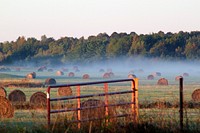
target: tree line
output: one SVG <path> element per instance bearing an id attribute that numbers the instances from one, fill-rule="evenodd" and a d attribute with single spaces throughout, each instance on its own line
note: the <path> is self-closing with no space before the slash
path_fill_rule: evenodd
<path id="1" fill-rule="evenodd" d="M 118 58 L 119 57 L 132 57 L 139 56 L 155 58 L 168 59 L 166 60 L 174 59 L 181 60 L 186 59 L 190 59 L 200 60 L 200 31 L 185 32 L 181 31 L 177 33 L 172 33 L 170 32 L 166 33 L 159 31 L 158 33 L 144 34 L 137 35 L 134 31 L 129 34 L 125 33 L 119 33 L 113 32 L 110 36 L 105 33 L 101 33 L 96 36 L 90 36 L 86 39 L 83 37 L 79 38 L 67 37 L 63 37 L 56 40 L 51 37 L 46 37 L 46 35 L 41 36 L 40 41 L 33 37 L 27 39 L 23 36 L 18 37 L 16 41 L 6 42 L 0 42 L 0 64 L 9 63 L 20 61 L 28 61 L 42 59 L 55 58 L 59 62 L 90 62 L 101 61 Z"/>

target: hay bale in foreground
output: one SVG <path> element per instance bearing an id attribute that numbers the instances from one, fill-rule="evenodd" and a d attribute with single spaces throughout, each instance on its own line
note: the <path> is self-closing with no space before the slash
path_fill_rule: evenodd
<path id="1" fill-rule="evenodd" d="M 90 78 L 89 74 L 84 74 L 82 78 L 85 79 L 89 79 Z"/>
<path id="2" fill-rule="evenodd" d="M 47 78 L 45 81 L 45 85 L 51 85 L 56 84 L 56 80 L 53 78 Z"/>
<path id="3" fill-rule="evenodd" d="M 162 78 L 158 80 L 157 85 L 168 85 L 168 80 L 164 78 Z"/>
<path id="4" fill-rule="evenodd" d="M 7 96 L 7 94 L 6 90 L 2 87 L 0 87 L 0 96 L 5 97 Z"/>
<path id="5" fill-rule="evenodd" d="M 23 91 L 19 90 L 14 90 L 11 92 L 10 93 L 8 96 L 9 101 L 11 101 L 13 103 L 20 103 L 21 104 L 25 102 L 26 100 L 26 96 Z"/>
<path id="6" fill-rule="evenodd" d="M 82 120 L 85 119 L 102 118 L 106 117 L 105 116 L 105 107 L 104 109 L 105 103 L 103 101 L 95 99 L 90 99 L 86 101 L 85 101 L 80 104 L 80 108 L 87 108 L 89 109 L 84 109 L 80 111 L 81 113 L 81 118 Z M 75 117 L 76 119 L 77 117 L 77 110 L 74 115 Z M 100 106 L 102 107 L 94 108 L 94 107 L 96 106 Z"/>
<path id="7" fill-rule="evenodd" d="M 47 104 L 47 99 L 46 101 L 47 98 L 45 93 L 41 92 L 36 92 L 31 96 L 30 101 L 31 108 L 32 107 L 35 109 L 39 109 L 46 108 Z"/>
<path id="8" fill-rule="evenodd" d="M 192 95 L 192 99 L 197 102 L 200 102 L 200 89 L 195 89 L 197 90 L 193 91 Z"/>
<path id="9" fill-rule="evenodd" d="M 153 80 L 154 78 L 154 76 L 152 75 L 148 75 L 147 78 L 149 80 Z"/>
<path id="10" fill-rule="evenodd" d="M 58 87 L 57 95 L 60 96 L 71 96 L 72 94 L 72 89 L 69 87 L 60 87 L 59 89 Z"/>
<path id="11" fill-rule="evenodd" d="M 14 115 L 14 109 L 12 105 L 8 99 L 4 97 L 0 96 L 0 118 L 12 118 Z"/>

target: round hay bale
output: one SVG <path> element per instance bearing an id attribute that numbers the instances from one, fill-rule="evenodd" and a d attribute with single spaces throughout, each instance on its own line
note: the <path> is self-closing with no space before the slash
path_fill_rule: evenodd
<path id="1" fill-rule="evenodd" d="M 175 79 L 175 81 L 179 81 L 180 78 L 184 78 L 181 76 L 176 76 Z"/>
<path id="2" fill-rule="evenodd" d="M 47 102 L 47 98 L 45 93 L 41 92 L 35 92 L 30 98 L 30 104 L 33 108 L 37 109 L 46 108 Z"/>
<path id="3" fill-rule="evenodd" d="M 76 75 L 72 72 L 70 72 L 69 74 L 68 72 L 68 77 L 74 77 Z"/>
<path id="4" fill-rule="evenodd" d="M 26 77 L 28 79 L 35 79 L 36 77 L 36 73 L 34 72 L 27 74 Z"/>
<path id="5" fill-rule="evenodd" d="M 13 103 L 24 103 L 26 100 L 26 96 L 23 91 L 19 90 L 14 90 L 11 92 L 10 93 L 8 96 L 9 101 L 11 101 Z"/>
<path id="6" fill-rule="evenodd" d="M 158 80 L 157 85 L 168 85 L 168 80 L 164 78 L 162 78 Z"/>
<path id="7" fill-rule="evenodd" d="M 160 72 L 156 72 L 152 74 L 154 77 L 159 76 L 161 76 L 161 73 Z"/>
<path id="8" fill-rule="evenodd" d="M 149 80 L 153 80 L 154 78 L 154 76 L 152 75 L 148 75 L 147 78 Z"/>
<path id="9" fill-rule="evenodd" d="M 69 87 L 61 87 L 57 89 L 59 90 L 57 92 L 58 96 L 71 96 L 72 94 L 72 89 Z"/>
<path id="10" fill-rule="evenodd" d="M 134 79 L 132 78 L 137 78 L 136 75 L 132 74 L 130 74 L 129 73 L 128 78 Z"/>
<path id="11" fill-rule="evenodd" d="M 0 96 L 5 97 L 7 96 L 7 94 L 6 90 L 2 87 L 0 87 Z"/>
<path id="12" fill-rule="evenodd" d="M 195 89 L 197 90 L 193 91 L 192 95 L 192 99 L 197 102 L 200 102 L 200 89 Z"/>
<path id="13" fill-rule="evenodd" d="M 51 85 L 56 84 L 56 80 L 53 78 L 47 78 L 45 81 L 45 85 Z"/>
<path id="14" fill-rule="evenodd" d="M 188 77 L 190 75 L 187 73 L 183 73 L 183 77 Z"/>
<path id="15" fill-rule="evenodd" d="M 95 99 L 89 99 L 89 100 L 82 102 L 80 105 L 81 108 L 87 108 L 89 109 L 84 109 L 80 111 L 81 113 L 81 119 L 88 119 L 97 118 L 101 118 L 105 117 L 105 103 L 103 101 Z M 94 108 L 90 108 L 95 106 L 101 106 L 103 107 Z M 76 110 L 75 117 L 77 117 L 77 112 Z"/>
<path id="16" fill-rule="evenodd" d="M 84 74 L 82 78 L 85 79 L 89 79 L 90 78 L 89 74 Z"/>
<path id="17" fill-rule="evenodd" d="M 105 72 L 105 70 L 104 69 L 100 69 L 99 72 Z"/>
<path id="18" fill-rule="evenodd" d="M 14 109 L 12 105 L 8 99 L 4 97 L 0 96 L 0 118 L 12 118 L 14 115 Z"/>
<path id="19" fill-rule="evenodd" d="M 65 74 L 61 71 L 57 71 L 56 74 L 57 76 L 61 76 Z"/>
<path id="20" fill-rule="evenodd" d="M 104 73 L 103 78 L 110 78 L 110 74 L 108 73 Z"/>

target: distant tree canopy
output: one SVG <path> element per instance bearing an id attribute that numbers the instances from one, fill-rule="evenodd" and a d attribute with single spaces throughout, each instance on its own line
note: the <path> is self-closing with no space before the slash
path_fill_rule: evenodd
<path id="1" fill-rule="evenodd" d="M 115 32 L 109 36 L 105 33 L 101 33 L 96 36 L 90 36 L 86 39 L 83 38 L 63 37 L 57 40 L 53 38 L 49 38 L 45 35 L 41 36 L 41 41 L 34 38 L 27 38 L 27 39 L 23 36 L 18 38 L 16 41 L 0 43 L 0 64 L 9 63 L 20 61 L 27 61 L 32 60 L 53 58 L 55 57 L 58 62 L 91 62 L 107 60 L 116 58 L 121 57 L 131 57 L 138 56 L 158 58 L 167 59 L 191 59 L 200 60 L 200 31 L 194 31 L 189 33 L 180 31 L 179 33 L 165 33 L 161 31 L 157 33 L 148 34 L 144 35 L 143 34 L 139 35 L 134 32 L 129 33 L 131 34 L 123 33 L 117 33 Z"/>

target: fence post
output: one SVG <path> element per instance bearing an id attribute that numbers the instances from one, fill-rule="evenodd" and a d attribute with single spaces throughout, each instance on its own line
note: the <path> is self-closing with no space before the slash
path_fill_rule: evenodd
<path id="1" fill-rule="evenodd" d="M 182 77 L 178 80 L 180 81 L 179 84 L 180 89 L 179 87 L 180 91 L 180 111 L 179 109 L 180 117 L 180 129 L 182 133 L 183 129 L 183 77 Z"/>
<path id="2" fill-rule="evenodd" d="M 81 119 L 80 106 L 80 98 L 77 99 L 77 105 L 78 103 L 77 107 L 80 109 L 76 112 L 78 112 L 77 115 L 78 118 L 77 118 L 79 122 Z M 77 89 L 77 96 L 80 96 L 80 86 L 78 84 Z M 78 128 L 80 129 L 81 124 L 82 123 L 78 122 Z"/>
<path id="3" fill-rule="evenodd" d="M 105 109 L 106 123 L 107 126 L 108 122 L 108 121 L 107 117 L 109 113 L 107 112 L 109 111 L 108 108 L 108 94 L 107 96 L 108 90 L 108 83 L 104 83 L 104 87 L 105 97 L 105 107 L 106 105 Z"/>
<path id="4" fill-rule="evenodd" d="M 47 114 L 48 124 L 47 122 L 48 125 L 48 129 L 50 126 L 50 87 L 48 87 L 47 90 Z"/>
<path id="5" fill-rule="evenodd" d="M 135 119 L 136 121 L 134 122 L 138 123 L 139 110 L 138 97 L 138 78 L 136 78 L 134 79 L 135 83 Z"/>

